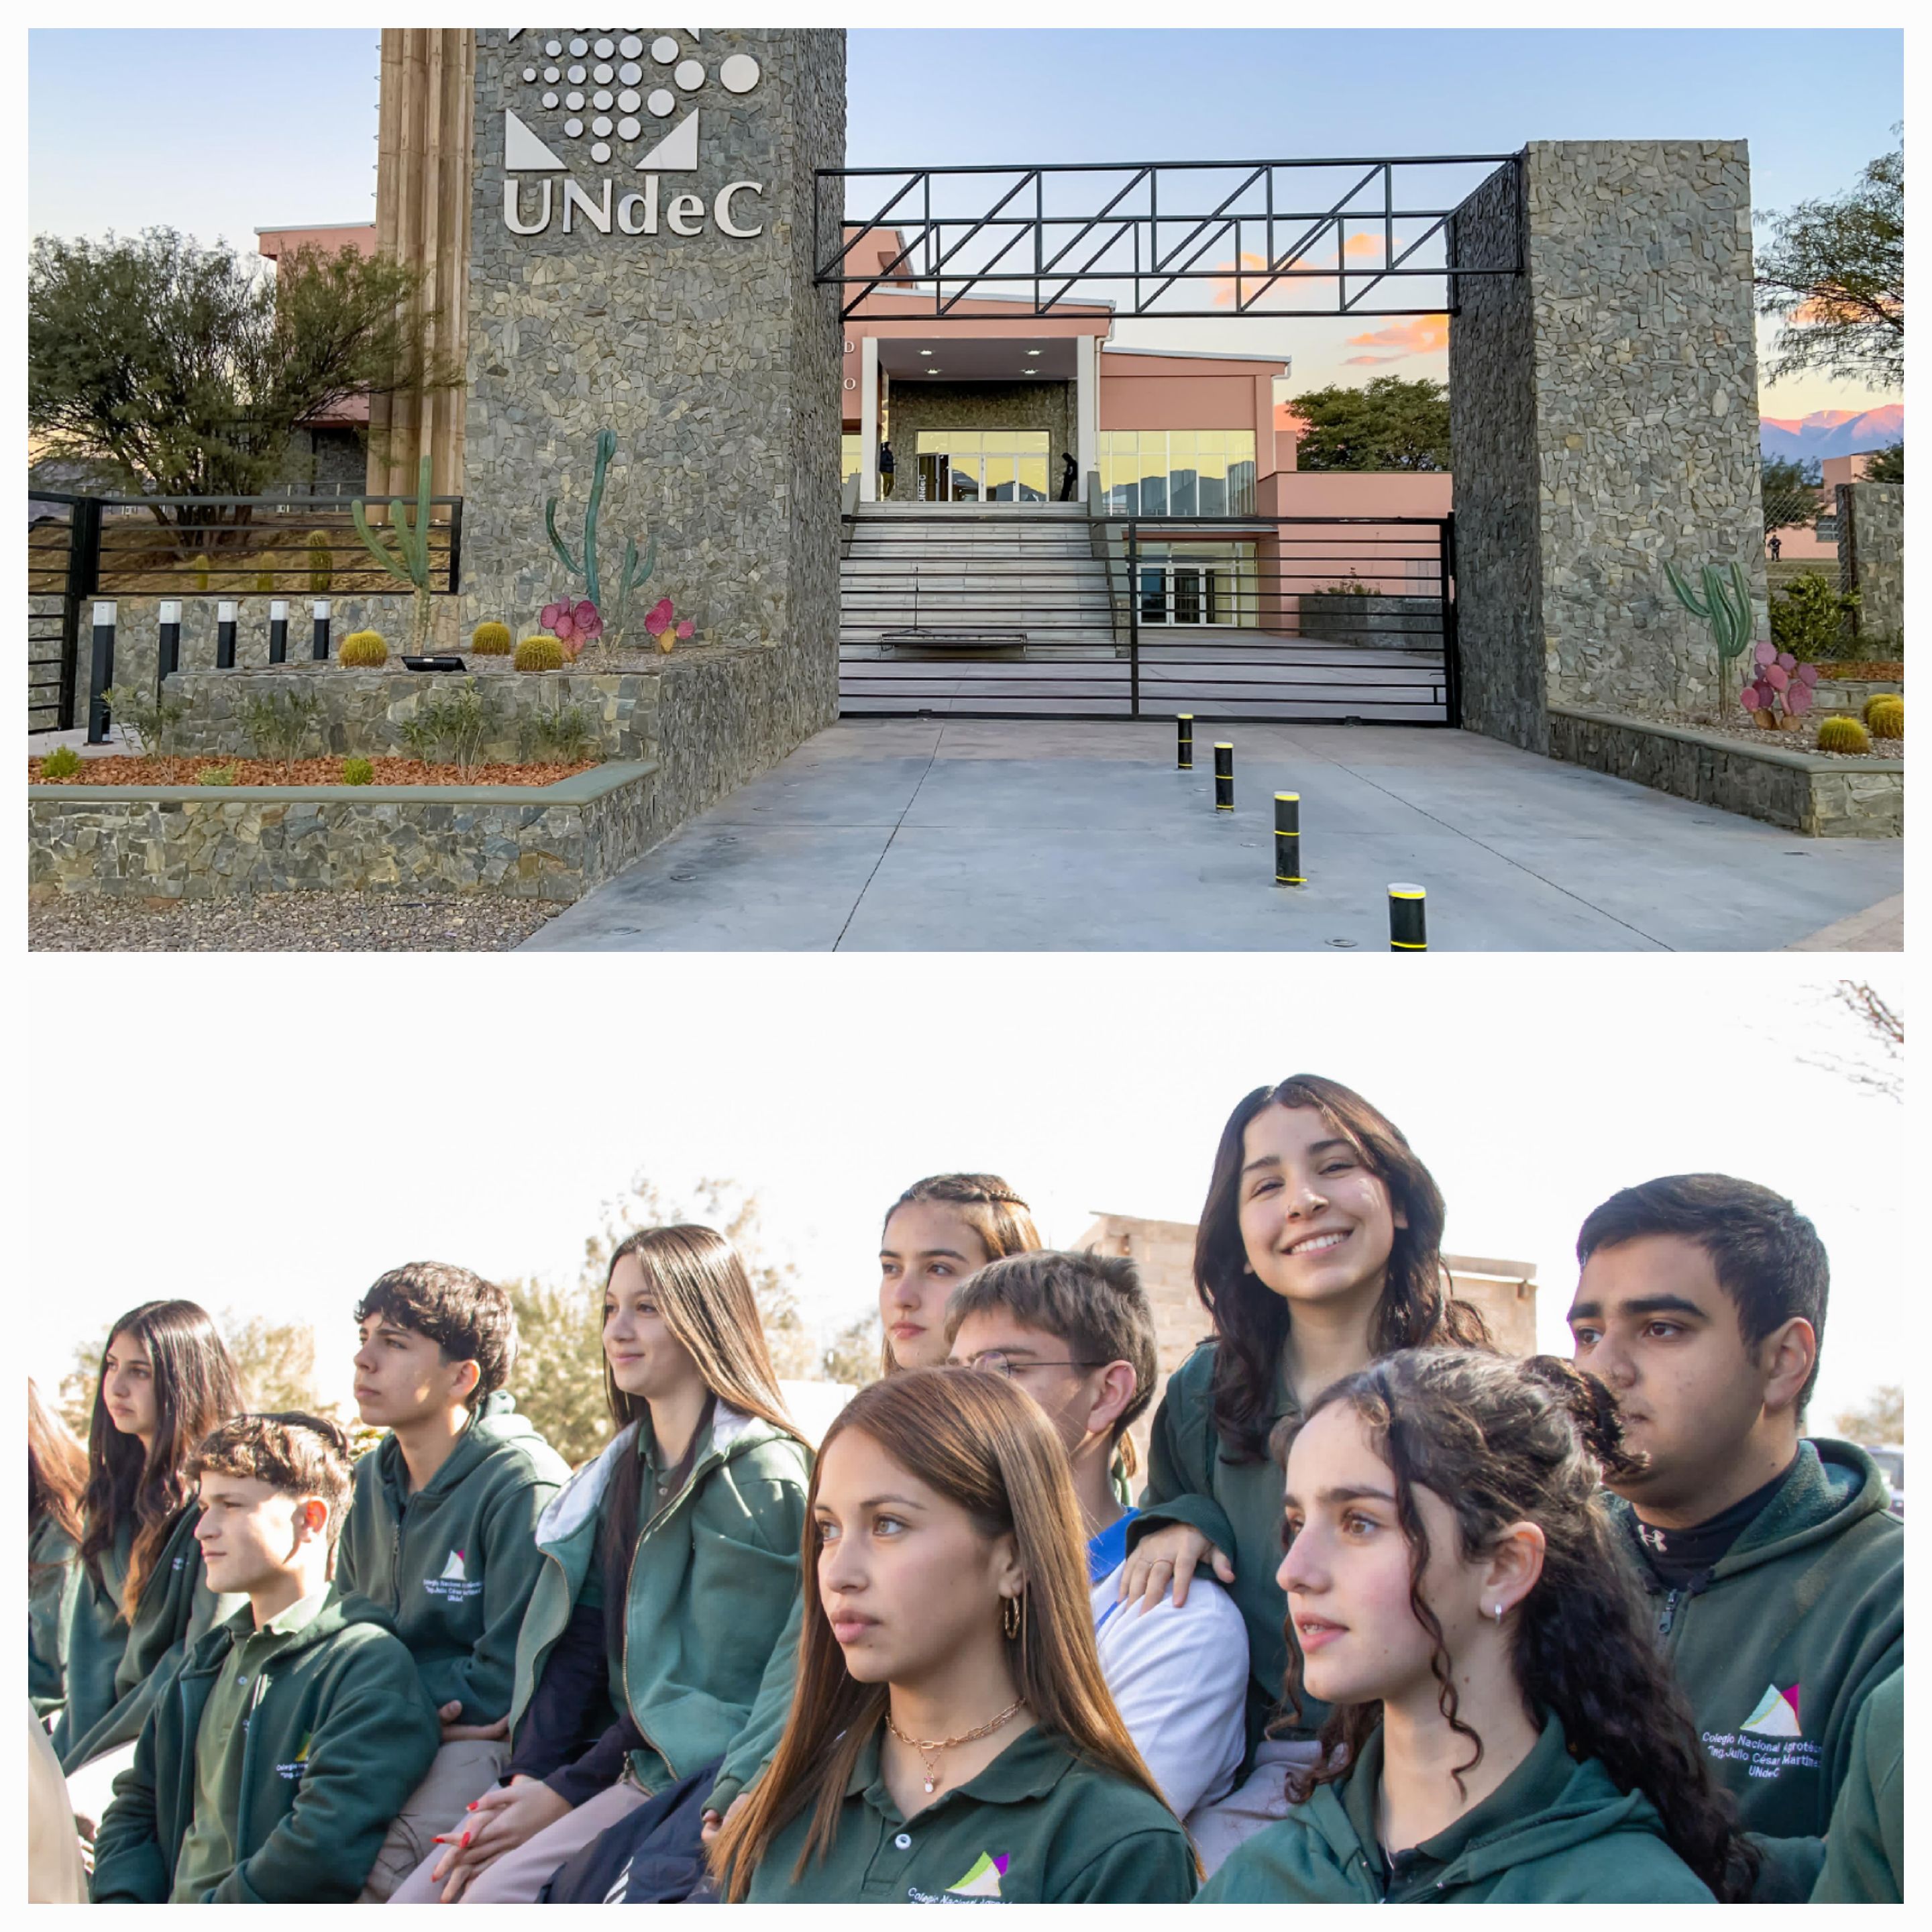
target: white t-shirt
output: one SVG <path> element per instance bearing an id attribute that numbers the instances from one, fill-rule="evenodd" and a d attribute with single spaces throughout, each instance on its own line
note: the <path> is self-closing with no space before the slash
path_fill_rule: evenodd
<path id="1" fill-rule="evenodd" d="M 1184 1820 L 1199 1805 L 1215 1802 L 1231 1791 L 1245 1754 L 1249 1650 L 1245 1623 L 1238 1606 L 1204 1564 L 1193 1573 L 1185 1606 L 1176 1610 L 1170 1594 L 1147 1613 L 1117 1598 L 1119 1572 L 1125 1561 L 1126 1526 L 1137 1512 L 1130 1510 L 1090 1541 L 1088 1551 L 1092 1612 L 1102 1671 L 1128 1731 L 1172 1808 Z"/>

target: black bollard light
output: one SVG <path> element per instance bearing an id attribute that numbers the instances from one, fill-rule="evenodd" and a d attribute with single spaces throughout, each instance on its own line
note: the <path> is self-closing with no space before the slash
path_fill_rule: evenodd
<path id="1" fill-rule="evenodd" d="M 166 601 L 159 604 L 159 616 L 156 694 L 159 700 L 166 679 L 179 669 L 182 605 L 179 602 Z"/>
<path id="2" fill-rule="evenodd" d="M 288 605 L 286 601 L 272 601 L 270 608 L 268 661 L 271 664 L 285 664 L 287 658 Z"/>
<path id="3" fill-rule="evenodd" d="M 1214 782 L 1216 811 L 1232 812 L 1234 807 L 1233 751 L 1232 742 L 1217 742 L 1214 747 Z"/>
<path id="4" fill-rule="evenodd" d="M 105 693 L 113 684 L 117 606 L 114 601 L 96 602 L 92 608 L 92 644 L 86 742 L 91 744 L 105 743 L 112 724 Z"/>
<path id="5" fill-rule="evenodd" d="M 1178 731 L 1178 770 L 1191 771 L 1193 767 L 1193 754 L 1192 714 L 1179 714 L 1177 719 Z"/>
<path id="6" fill-rule="evenodd" d="M 223 601 L 218 604 L 218 620 L 216 668 L 223 669 L 234 668 L 236 660 L 237 604 L 233 602 Z"/>
<path id="7" fill-rule="evenodd" d="M 316 662 L 327 662 L 330 652 L 331 604 L 328 599 L 316 599 L 312 605 L 313 628 L 312 658 Z"/>
<path id="8" fill-rule="evenodd" d="M 1275 796 L 1275 874 L 1276 884 L 1300 886 L 1306 883 L 1301 872 L 1298 818 L 1299 794 L 1278 792 Z"/>
<path id="9" fill-rule="evenodd" d="M 1390 950 L 1393 952 L 1420 952 L 1428 950 L 1426 932 L 1426 893 L 1424 886 L 1407 884 L 1392 884 L 1388 886 L 1390 934 Z"/>

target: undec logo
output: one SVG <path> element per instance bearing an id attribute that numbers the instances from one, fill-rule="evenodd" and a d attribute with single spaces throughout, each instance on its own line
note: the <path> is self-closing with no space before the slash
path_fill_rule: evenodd
<path id="1" fill-rule="evenodd" d="M 708 215 L 721 234 L 748 239 L 764 232 L 740 200 L 763 195 L 763 184 L 748 179 L 728 182 L 707 203 L 700 194 L 660 189 L 660 176 L 694 172 L 699 166 L 704 110 L 699 96 L 712 80 L 734 95 L 752 93 L 764 78 L 758 62 L 747 54 L 730 55 L 712 66 L 698 30 L 682 30 L 693 47 L 687 50 L 675 36 L 602 29 L 554 32 L 513 28 L 506 34 L 506 75 L 518 104 L 503 110 L 504 224 L 513 234 L 543 234 L 559 219 L 566 235 L 586 224 L 599 232 L 700 234 Z M 578 146 L 590 163 L 626 169 L 631 183 L 608 176 L 594 194 L 572 175 Z"/>

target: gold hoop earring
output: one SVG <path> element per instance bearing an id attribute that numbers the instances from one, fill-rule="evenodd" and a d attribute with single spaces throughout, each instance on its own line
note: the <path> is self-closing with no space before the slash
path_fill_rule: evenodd
<path id="1" fill-rule="evenodd" d="M 1010 1640 L 1018 1638 L 1022 1634 L 1024 1622 L 1024 1612 L 1020 1598 L 1009 1597 L 1003 1599 L 1002 1625 L 1004 1636 Z"/>

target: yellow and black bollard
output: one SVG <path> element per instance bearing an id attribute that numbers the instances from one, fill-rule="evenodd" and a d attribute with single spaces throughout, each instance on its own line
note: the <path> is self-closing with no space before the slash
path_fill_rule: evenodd
<path id="1" fill-rule="evenodd" d="M 1390 950 L 1394 952 L 1422 952 L 1428 950 L 1426 932 L 1426 893 L 1424 886 L 1407 884 L 1391 884 L 1388 888 L 1390 932 Z"/>
<path id="2" fill-rule="evenodd" d="M 1190 771 L 1193 769 L 1193 755 L 1192 714 L 1179 714 L 1177 719 L 1178 730 L 1178 770 Z"/>
<path id="3" fill-rule="evenodd" d="M 1301 872 L 1298 818 L 1299 794 L 1278 792 L 1275 796 L 1275 878 L 1276 884 L 1300 886 L 1306 883 Z"/>
<path id="4" fill-rule="evenodd" d="M 1215 808 L 1218 812 L 1234 811 L 1233 748 L 1231 742 L 1222 741 L 1214 746 L 1214 782 Z"/>

